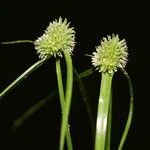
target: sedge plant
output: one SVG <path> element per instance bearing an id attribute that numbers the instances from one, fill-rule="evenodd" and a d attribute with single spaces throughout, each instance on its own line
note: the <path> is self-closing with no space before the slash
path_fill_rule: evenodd
<path id="1" fill-rule="evenodd" d="M 38 55 L 39 55 L 40 60 L 34 64 L 29 68 L 15 80 L 4 90 L 0 94 L 1 99 L 31 73 L 45 63 L 49 58 L 54 57 L 56 58 L 56 71 L 60 101 L 62 111 L 62 115 L 60 135 L 60 141 L 59 150 L 64 150 L 65 142 L 65 137 L 67 144 L 68 150 L 73 150 L 73 147 L 71 138 L 69 122 L 68 121 L 71 103 L 72 98 L 73 84 L 73 68 L 71 56 L 75 45 L 75 33 L 74 28 L 70 27 L 70 23 L 67 22 L 67 18 L 63 20 L 61 17 L 57 20 L 51 22 L 45 31 L 45 33 L 35 41 L 28 40 L 24 40 L 8 42 L 4 42 L 1 44 L 6 44 L 29 43 L 34 44 Z M 118 150 L 121 150 L 127 136 L 130 126 L 132 118 L 133 112 L 133 89 L 131 80 L 128 74 L 124 69 L 126 65 L 128 56 L 127 47 L 125 40 L 120 40 L 118 35 L 112 35 L 102 39 L 101 45 L 96 48 L 96 52 L 93 53 L 92 58 L 92 63 L 94 67 L 102 73 L 100 88 L 100 92 L 98 106 L 96 127 L 95 142 L 95 150 L 110 150 L 111 124 L 112 110 L 112 80 L 115 73 L 119 67 L 126 77 L 128 81 L 130 88 L 130 106 L 128 118 L 122 138 L 118 148 Z M 85 71 L 79 75 L 75 69 L 74 70 L 79 87 L 82 93 L 85 104 L 91 123 L 92 135 L 94 135 L 94 124 L 92 112 L 90 107 L 88 103 L 86 91 L 81 78 L 88 76 L 94 72 L 93 68 Z M 46 104 L 51 95 L 42 100 L 30 109 L 23 115 L 15 121 L 12 129 L 16 129 L 18 127 L 32 114 L 37 111 Z M 66 63 L 66 82 L 65 86 L 66 88 L 64 91 L 64 84 L 62 79 L 61 66 L 61 60 L 64 55 Z M 53 92 L 56 93 L 56 91 Z"/>
<path id="2" fill-rule="evenodd" d="M 66 18 L 63 22 L 62 18 L 59 18 L 59 21 L 55 20 L 54 22 L 50 23 L 46 30 L 44 34 L 35 41 L 35 48 L 41 59 L 45 59 L 48 57 L 52 56 L 56 57 L 56 70 L 58 85 L 60 100 L 62 111 L 61 131 L 60 134 L 60 145 L 59 149 L 62 150 L 64 149 L 65 139 L 65 134 L 67 139 L 68 149 L 72 150 L 73 149 L 71 141 L 71 137 L 70 135 L 68 121 L 70 108 L 72 96 L 73 80 L 73 68 L 71 56 L 73 50 L 75 45 L 75 32 L 73 28 L 69 27 L 69 24 Z M 67 69 L 66 88 L 65 95 L 64 92 L 61 71 L 60 58 L 64 55 L 66 62 Z"/>
<path id="3" fill-rule="evenodd" d="M 121 40 L 120 40 L 118 35 L 113 35 L 111 36 L 107 36 L 107 38 L 103 38 L 101 41 L 101 45 L 96 48 L 96 52 L 93 52 L 92 58 L 92 62 L 93 66 L 102 73 L 100 88 L 100 93 L 98 103 L 97 119 L 96 126 L 95 146 L 95 150 L 105 150 L 105 149 L 109 150 L 110 148 L 110 138 L 111 118 L 111 100 L 112 94 L 111 96 L 112 81 L 114 74 L 117 70 L 118 68 L 122 68 L 122 69 L 126 66 L 128 53 L 127 52 L 127 47 L 125 39 Z"/>
<path id="4" fill-rule="evenodd" d="M 72 144 L 71 137 L 69 129 L 68 121 L 71 102 L 72 97 L 73 79 L 73 68 L 71 56 L 73 50 L 75 45 L 75 33 L 74 28 L 69 27 L 70 25 L 71 24 L 67 22 L 67 19 L 62 20 L 61 16 L 59 19 L 54 21 L 50 23 L 46 30 L 44 34 L 36 40 L 34 41 L 27 40 L 19 41 L 4 42 L 1 44 L 7 44 L 28 43 L 33 43 L 35 46 L 36 51 L 39 56 L 40 60 L 34 64 L 29 68 L 15 80 L 4 90 L 0 93 L 0 95 L 1 99 L 16 86 L 24 79 L 48 60 L 49 58 L 54 57 L 56 58 L 56 70 L 60 100 L 62 111 L 62 116 L 60 138 L 60 148 L 58 149 L 63 150 L 64 148 L 65 141 L 65 137 L 66 135 L 68 149 L 72 150 L 73 149 Z M 62 79 L 61 74 L 61 69 L 60 60 L 63 56 L 65 57 L 67 70 L 66 87 L 65 94 L 64 92 Z"/>
<path id="5" fill-rule="evenodd" d="M 32 106 L 25 112 L 15 120 L 14 121 L 13 123 L 10 131 L 12 132 L 16 132 L 20 126 L 22 126 L 24 123 L 26 121 L 34 114 L 45 106 L 48 102 L 52 100 L 52 97 L 56 95 L 57 93 L 57 89 L 56 89 L 53 91 L 48 95 Z M 123 69 L 121 69 L 122 72 L 125 76 L 128 82 L 129 87 L 130 91 L 130 103 L 128 117 L 123 134 L 118 147 L 118 150 L 122 150 L 124 144 L 128 134 L 132 119 L 133 115 L 134 98 L 132 81 L 131 80 L 129 74 Z M 82 95 L 83 95 L 83 99 L 88 99 L 87 95 L 84 91 L 85 87 L 83 87 L 83 85 L 82 78 L 86 78 L 95 72 L 93 68 L 89 69 L 88 69 L 79 74 L 77 72 L 74 68 L 75 74 L 78 79 L 77 80 L 77 84 L 78 82 Z M 111 93 L 110 104 L 108 119 L 108 126 L 106 138 L 106 150 L 108 150 L 110 149 L 110 145 L 111 139 L 110 141 L 111 133 L 111 111 L 112 107 L 111 105 L 112 95 Z M 91 109 L 89 105 L 87 105 L 88 103 L 84 101 L 87 104 L 85 104 L 87 111 L 89 115 L 90 122 L 91 121 L 93 121 L 93 118 L 92 114 L 90 114 L 89 113 L 89 109 L 91 113 Z M 91 122 L 92 133 L 95 128 L 94 126 L 92 129 L 92 124 Z M 81 81 L 82 83 L 80 83 Z M 90 118 L 91 116 L 92 118 Z M 80 79 L 80 82 L 79 81 Z"/>

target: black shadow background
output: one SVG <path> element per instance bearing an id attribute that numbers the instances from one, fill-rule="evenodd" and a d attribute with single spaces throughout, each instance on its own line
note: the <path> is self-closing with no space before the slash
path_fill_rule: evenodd
<path id="1" fill-rule="evenodd" d="M 74 52 L 73 61 L 74 65 L 79 73 L 91 67 L 90 58 L 83 55 L 90 54 L 95 50 L 95 46 L 99 45 L 100 39 L 109 34 L 119 34 L 120 38 L 125 38 L 127 42 L 129 50 L 129 61 L 126 68 L 132 79 L 135 93 L 135 107 L 133 123 L 123 150 L 145 150 L 150 148 L 149 143 L 149 136 L 150 132 L 149 127 L 149 107 L 150 103 L 148 97 L 149 87 L 148 89 L 149 77 L 149 28 L 150 8 L 149 3 L 145 1 L 125 0 L 108 1 L 108 0 L 91 1 L 77 0 L 68 1 L 64 0 L 60 1 L 56 0 L 0 0 L 0 41 L 8 41 L 25 39 L 34 40 L 41 35 L 51 21 L 61 16 L 71 21 L 71 25 L 75 27 L 77 44 Z M 42 150 L 53 150 L 58 149 L 60 114 L 59 100 L 57 96 L 33 116 L 25 122 L 23 126 L 15 133 L 10 133 L 9 130 L 14 120 L 22 114 L 31 106 L 43 97 L 49 94 L 57 85 L 55 71 L 55 64 L 53 59 L 36 71 L 20 85 L 7 95 L 4 99 L 0 101 L 0 150 L 25 150 L 29 149 Z M 19 75 L 39 59 L 32 44 L 20 44 L 4 46 L 0 45 L 0 92 Z M 92 144 L 89 120 L 78 88 L 75 82 L 71 114 L 70 119 L 71 131 L 73 136 L 74 150 L 93 150 Z M 113 84 L 114 89 L 113 108 L 113 115 L 112 150 L 116 150 L 124 126 L 123 125 L 127 116 L 129 100 L 128 84 L 119 70 L 114 77 Z M 99 90 L 100 74 L 96 72 L 89 77 L 83 80 L 85 84 L 94 114 L 96 114 Z"/>

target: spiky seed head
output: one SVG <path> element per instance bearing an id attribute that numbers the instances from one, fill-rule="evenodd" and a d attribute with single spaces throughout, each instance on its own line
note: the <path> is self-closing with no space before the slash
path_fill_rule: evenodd
<path id="1" fill-rule="evenodd" d="M 92 63 L 94 67 L 100 71 L 98 72 L 109 72 L 107 73 L 111 74 L 117 71 L 117 68 L 124 68 L 126 66 L 128 54 L 127 49 L 126 41 L 123 39 L 124 40 L 120 40 L 118 35 L 115 36 L 114 34 L 111 36 L 107 36 L 107 38 L 103 38 L 101 41 L 101 45 L 97 47 L 96 48 L 96 52 L 93 52 L 92 59 Z"/>
<path id="2" fill-rule="evenodd" d="M 65 51 L 69 51 L 71 54 L 73 50 L 75 45 L 75 33 L 74 28 L 69 27 L 70 22 L 69 24 L 67 21 L 67 19 L 62 20 L 61 16 L 59 19 L 52 22 L 49 25 L 45 31 L 45 33 L 34 42 L 35 46 L 35 50 L 36 48 L 38 55 L 39 53 L 39 58 L 44 59 L 48 58 L 49 57 L 54 56 L 54 57 L 58 56 L 62 57 L 62 52 Z"/>

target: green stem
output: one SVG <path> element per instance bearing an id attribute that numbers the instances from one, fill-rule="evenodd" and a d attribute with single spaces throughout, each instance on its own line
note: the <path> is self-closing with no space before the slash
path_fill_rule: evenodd
<path id="1" fill-rule="evenodd" d="M 43 64 L 45 64 L 43 63 L 47 60 L 40 60 L 34 64 L 29 68 L 15 80 L 3 91 L 0 93 L 0 97 L 2 98 L 16 86 L 24 79 L 27 78 L 28 74 L 29 75 Z"/>
<path id="2" fill-rule="evenodd" d="M 111 144 L 111 132 L 112 118 L 112 90 L 111 88 L 110 99 L 109 109 L 108 116 L 108 120 L 107 129 L 106 142 L 105 150 L 110 150 Z"/>
<path id="3" fill-rule="evenodd" d="M 130 103 L 128 117 L 124 131 L 119 145 L 118 150 L 122 150 L 124 144 L 128 134 L 130 126 L 131 126 L 131 124 L 133 116 L 134 102 L 134 95 L 132 82 L 129 75 L 128 74 L 124 69 L 121 69 L 121 70 L 124 74 L 126 77 L 127 78 L 130 90 Z"/>
<path id="4" fill-rule="evenodd" d="M 1 44 L 5 45 L 14 44 L 27 43 L 32 43 L 33 45 L 34 41 L 28 40 L 17 40 L 19 41 L 14 41 L 2 42 Z"/>
<path id="5" fill-rule="evenodd" d="M 88 69 L 79 74 L 80 78 L 83 78 L 88 76 L 94 73 L 95 71 L 95 69 L 93 68 L 89 68 L 91 69 Z"/>
<path id="6" fill-rule="evenodd" d="M 98 107 L 97 117 L 96 130 L 95 146 L 95 150 L 103 150 L 105 149 L 105 145 L 107 130 L 107 124 L 109 108 L 111 88 L 112 80 L 113 75 L 111 75 L 108 73 L 102 73 L 102 78 L 101 80 L 100 93 Z"/>
<path id="7" fill-rule="evenodd" d="M 66 89 L 65 100 L 64 111 L 62 117 L 61 127 L 60 140 L 60 145 L 59 149 L 62 150 L 64 150 L 65 136 L 65 135 L 67 128 L 68 121 L 70 108 L 71 102 L 72 93 L 73 85 L 73 71 L 72 60 L 69 52 L 65 51 L 67 52 L 64 52 L 65 60 L 66 60 L 67 70 L 67 78 Z"/>
<path id="8" fill-rule="evenodd" d="M 64 108 L 65 102 L 64 92 L 62 78 L 61 67 L 60 63 L 60 59 L 57 59 L 56 62 L 56 70 L 58 85 L 60 100 L 60 102 L 62 110 L 62 114 L 64 112 Z M 72 141 L 71 140 L 71 136 L 69 128 L 69 126 L 67 123 L 68 129 L 67 131 L 66 129 L 66 135 L 67 145 L 69 150 L 73 150 Z"/>
<path id="9" fill-rule="evenodd" d="M 62 79 L 62 76 L 60 63 L 60 59 L 57 59 L 56 62 L 56 72 L 57 76 L 58 88 L 59 92 L 60 102 L 62 110 L 63 113 L 64 102 L 65 104 L 64 91 Z"/>

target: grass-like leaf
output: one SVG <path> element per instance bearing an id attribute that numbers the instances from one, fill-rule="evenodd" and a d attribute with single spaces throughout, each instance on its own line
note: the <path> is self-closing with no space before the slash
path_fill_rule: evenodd
<path id="1" fill-rule="evenodd" d="M 124 131 L 119 145 L 118 150 L 122 150 L 124 144 L 128 134 L 131 124 L 133 116 L 134 104 L 134 96 L 133 87 L 131 79 L 126 70 L 122 69 L 121 70 L 125 76 L 128 82 L 129 87 L 130 91 L 130 103 L 128 116 Z"/>

